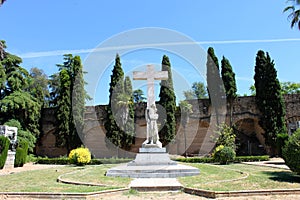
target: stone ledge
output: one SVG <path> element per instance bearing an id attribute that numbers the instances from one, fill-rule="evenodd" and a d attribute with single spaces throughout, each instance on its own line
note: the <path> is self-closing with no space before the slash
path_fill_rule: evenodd
<path id="1" fill-rule="evenodd" d="M 256 196 L 260 195 L 261 196 L 280 195 L 296 195 L 300 194 L 300 189 L 280 189 L 260 190 L 251 190 L 231 191 L 213 191 L 205 190 L 190 188 L 183 187 L 183 191 L 186 193 L 204 197 L 209 198 L 214 198 L 233 197 L 239 197 L 252 196 Z"/>

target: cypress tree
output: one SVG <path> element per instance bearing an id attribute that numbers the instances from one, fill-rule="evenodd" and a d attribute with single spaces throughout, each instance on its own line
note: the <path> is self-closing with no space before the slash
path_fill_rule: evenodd
<path id="1" fill-rule="evenodd" d="M 257 54 L 256 58 L 255 73 L 254 78 L 255 82 L 256 94 L 256 102 L 257 106 L 261 113 L 259 123 L 264 130 L 265 131 L 264 135 L 266 144 L 272 148 L 270 153 L 274 155 L 276 146 L 277 135 L 279 134 L 286 133 L 287 131 L 284 118 L 285 116 L 285 107 L 281 91 L 281 87 L 279 82 L 277 78 L 277 73 L 274 62 L 270 57 L 268 53 L 265 55 L 264 51 L 260 50 Z"/>
<path id="2" fill-rule="evenodd" d="M 235 73 L 233 72 L 232 67 L 228 59 L 227 59 L 223 56 L 221 63 L 221 73 L 227 99 L 228 102 L 230 107 L 230 126 L 232 126 L 232 118 L 233 102 L 237 97 L 237 93 L 236 95 L 237 90 L 235 77 Z"/>
<path id="3" fill-rule="evenodd" d="M 107 145 L 109 148 L 108 141 L 109 141 L 115 145 L 118 148 L 122 146 L 121 141 L 121 133 L 120 135 L 121 130 L 118 124 L 120 124 L 122 119 L 122 118 L 118 117 L 117 119 L 118 105 L 118 100 L 119 102 L 122 95 L 123 93 L 124 95 L 124 73 L 121 64 L 119 55 L 117 53 L 115 60 L 115 64 L 113 68 L 111 78 L 109 92 L 109 102 L 106 110 L 107 112 L 107 117 L 106 121 L 104 125 L 106 130 L 106 139 Z"/>
<path id="4" fill-rule="evenodd" d="M 58 124 L 58 129 L 56 133 L 56 145 L 59 146 L 65 146 L 69 152 L 71 150 L 70 143 L 70 125 L 71 119 L 70 121 L 71 105 L 71 98 L 70 89 L 71 85 L 70 78 L 69 74 L 66 69 L 62 69 L 59 74 L 60 82 L 59 93 L 57 101 L 58 107 L 57 109 L 56 116 Z"/>
<path id="5" fill-rule="evenodd" d="M 160 91 L 159 95 L 160 99 L 159 103 L 166 111 L 166 119 L 162 120 L 162 116 L 159 112 L 159 122 L 164 125 L 160 131 L 159 132 L 160 141 L 161 141 L 163 146 L 164 146 L 171 142 L 175 138 L 176 132 L 175 109 L 176 111 L 176 97 L 174 92 L 173 83 L 172 77 L 171 66 L 169 59 L 166 55 L 164 55 L 162 61 L 162 71 L 168 71 L 168 79 L 166 80 L 162 80 L 161 83 Z"/>
<path id="6" fill-rule="evenodd" d="M 207 83 L 209 98 L 214 108 L 216 116 L 217 124 L 218 126 L 219 124 L 219 110 L 221 105 L 222 97 L 224 93 L 224 87 L 220 76 L 218 58 L 215 56 L 214 49 L 211 47 L 208 48 L 207 57 L 207 64 L 206 62 L 207 70 Z"/>
<path id="7" fill-rule="evenodd" d="M 80 146 L 82 143 L 80 139 L 79 134 L 81 134 L 83 127 L 83 121 L 85 105 L 85 99 L 87 96 L 85 89 L 84 91 L 83 69 L 79 55 L 74 57 L 72 54 L 65 54 L 64 57 L 64 63 L 58 65 L 60 73 L 59 74 L 59 81 L 60 85 L 58 89 L 57 104 L 58 109 L 56 114 L 58 123 L 57 138 L 57 145 L 66 147 L 68 151 Z"/>
<path id="8" fill-rule="evenodd" d="M 130 79 L 127 75 L 125 78 L 124 85 L 124 92 L 127 97 L 127 101 L 128 113 L 127 120 L 124 127 L 124 133 L 122 137 L 122 148 L 127 149 L 129 149 L 132 143 L 134 143 L 134 135 L 135 131 L 134 124 L 134 112 L 133 93 L 132 84 Z"/>

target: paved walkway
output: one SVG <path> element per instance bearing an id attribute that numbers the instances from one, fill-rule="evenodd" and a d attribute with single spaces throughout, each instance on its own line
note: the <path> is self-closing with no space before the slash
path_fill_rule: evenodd
<path id="1" fill-rule="evenodd" d="M 272 158 L 268 161 L 252 162 L 243 162 L 244 164 L 253 165 L 269 167 L 282 169 L 286 169 L 289 170 L 289 167 L 285 165 L 285 161 L 281 158 Z"/>

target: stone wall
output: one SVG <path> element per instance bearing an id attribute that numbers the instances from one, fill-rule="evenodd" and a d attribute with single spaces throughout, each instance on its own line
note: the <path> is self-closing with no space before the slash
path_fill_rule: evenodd
<path id="1" fill-rule="evenodd" d="M 194 100 L 190 101 L 193 106 L 193 112 L 190 116 L 190 119 L 185 131 L 180 122 L 180 113 L 179 108 L 176 114 L 177 126 L 176 137 L 172 143 L 167 146 L 169 153 L 181 155 L 185 154 L 185 134 L 186 140 L 187 154 L 191 155 L 208 154 L 213 145 L 213 143 L 210 137 L 213 133 L 213 128 L 216 123 L 214 116 L 210 114 L 212 109 L 209 105 L 208 99 Z M 127 157 L 133 157 L 145 139 L 146 135 L 146 122 L 144 116 L 146 104 L 135 104 L 136 134 L 136 140 L 129 151 L 124 151 L 116 148 L 111 144 L 105 141 L 105 134 L 104 121 L 106 117 L 105 106 L 92 106 L 86 107 L 85 120 L 85 127 L 82 139 L 84 143 L 91 151 L 94 157 L 110 157 L 114 156 Z M 251 154 L 255 155 L 264 153 L 264 143 L 263 130 L 258 123 L 259 112 L 255 104 L 255 97 L 238 97 L 234 103 L 233 112 L 233 124 L 235 124 L 239 133 L 240 148 L 239 151 L 241 155 Z M 55 124 L 54 109 L 44 109 L 42 124 L 43 131 L 41 135 L 40 141 L 36 149 L 36 153 L 41 156 L 54 157 L 67 154 L 66 149 L 55 147 Z M 284 97 L 286 104 L 286 118 L 287 124 L 294 123 L 300 120 L 300 94 L 295 95 L 287 95 Z M 229 122 L 229 115 L 226 115 L 226 122 Z"/>

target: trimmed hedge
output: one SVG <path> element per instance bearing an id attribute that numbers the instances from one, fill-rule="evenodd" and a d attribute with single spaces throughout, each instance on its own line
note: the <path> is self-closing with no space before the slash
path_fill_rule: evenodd
<path id="1" fill-rule="evenodd" d="M 3 136 L 0 136 L 0 169 L 3 169 L 4 166 L 7 158 L 8 150 L 9 149 L 10 141 L 7 137 Z"/>
<path id="2" fill-rule="evenodd" d="M 294 172 L 300 175 L 300 142 L 299 144 L 300 138 L 300 129 L 297 129 L 296 132 L 294 132 L 292 136 L 290 136 L 288 140 L 282 150 L 283 157 L 287 166 Z"/>
<path id="3" fill-rule="evenodd" d="M 22 167 L 26 162 L 28 151 L 28 142 L 24 140 L 23 140 L 21 141 L 20 141 L 16 150 L 15 160 L 14 165 L 16 167 Z"/>
<path id="4" fill-rule="evenodd" d="M 124 163 L 132 161 L 132 159 L 124 158 L 117 158 L 119 159 L 113 158 L 106 158 L 102 159 L 92 159 L 90 163 L 87 165 L 92 165 L 109 164 L 115 164 Z M 39 158 L 41 157 L 37 158 L 36 163 L 41 164 L 47 164 L 62 165 L 66 165 L 70 164 L 70 162 L 69 158 L 65 157 L 53 158 Z"/>
<path id="5" fill-rule="evenodd" d="M 187 158 L 177 158 L 173 160 L 180 162 L 195 163 L 215 163 L 216 161 L 211 157 L 191 157 Z M 269 160 L 269 156 L 265 155 L 266 156 L 239 156 L 235 157 L 234 161 L 232 161 L 236 163 L 245 162 L 250 162 L 263 161 L 267 161 Z"/>

